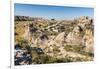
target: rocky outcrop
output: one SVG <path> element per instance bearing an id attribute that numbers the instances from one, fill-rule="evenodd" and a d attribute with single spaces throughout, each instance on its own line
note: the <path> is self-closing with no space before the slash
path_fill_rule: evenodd
<path id="1" fill-rule="evenodd" d="M 56 44 L 56 46 L 62 46 L 65 39 L 65 32 L 61 32 L 63 33 L 60 33 L 56 36 L 54 40 Z"/>
<path id="2" fill-rule="evenodd" d="M 73 31 L 68 34 L 66 40 L 67 44 L 70 45 L 81 45 L 82 43 L 82 38 L 81 31 L 82 31 L 80 27 L 81 26 L 76 26 L 73 30 Z"/>
<path id="3" fill-rule="evenodd" d="M 85 35 L 86 36 L 87 33 L 85 32 L 89 29 L 91 29 L 92 34 L 93 32 L 93 20 L 91 18 L 83 16 L 84 17 L 79 17 L 81 18 L 77 19 L 77 23 L 78 22 L 74 28 L 67 36 L 66 40 L 68 44 L 75 45 L 84 45 L 83 39 Z M 91 36 L 91 38 L 94 36 L 90 34 L 87 34 Z M 89 40 L 89 38 L 86 39 Z"/>
<path id="4" fill-rule="evenodd" d="M 85 34 L 83 38 L 84 44 L 86 48 L 85 49 L 86 52 L 93 53 L 94 51 L 93 47 L 94 49 L 94 40 L 93 31 L 91 29 L 87 29 L 85 32 Z"/>

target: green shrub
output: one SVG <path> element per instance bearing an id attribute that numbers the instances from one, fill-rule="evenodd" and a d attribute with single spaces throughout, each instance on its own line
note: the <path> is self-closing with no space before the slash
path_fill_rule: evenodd
<path id="1" fill-rule="evenodd" d="M 18 41 L 18 42 L 22 48 L 26 48 L 28 45 L 28 41 L 22 38 Z"/>
<path id="2" fill-rule="evenodd" d="M 84 47 L 84 46 L 72 45 L 67 45 L 63 48 L 67 51 L 78 52 L 78 53 L 82 51 L 83 51 Z"/>
<path id="3" fill-rule="evenodd" d="M 53 52 L 58 52 L 56 53 L 60 52 L 59 48 L 55 47 L 54 49 L 53 47 Z"/>

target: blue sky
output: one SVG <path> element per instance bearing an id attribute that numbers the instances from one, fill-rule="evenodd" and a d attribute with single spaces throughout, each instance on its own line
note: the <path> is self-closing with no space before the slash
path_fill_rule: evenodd
<path id="1" fill-rule="evenodd" d="M 93 18 L 94 16 L 94 9 L 92 8 L 76 7 L 62 6 L 56 6 L 42 5 L 38 5 L 24 4 L 19 4 L 17 3 L 13 6 L 15 6 L 14 9 L 14 14 L 17 15 L 27 16 L 36 17 L 42 17 L 48 19 L 53 19 L 51 18 L 60 19 L 71 19 L 82 16 L 88 16 Z"/>

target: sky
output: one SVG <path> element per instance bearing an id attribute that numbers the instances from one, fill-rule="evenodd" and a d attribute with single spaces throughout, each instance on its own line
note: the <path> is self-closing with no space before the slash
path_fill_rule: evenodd
<path id="1" fill-rule="evenodd" d="M 45 5 L 41 5 L 27 4 L 20 4 L 16 3 L 14 6 L 14 15 L 26 16 L 35 17 L 42 17 L 46 19 L 54 19 L 52 18 L 57 19 L 73 19 L 77 17 L 84 16 L 88 16 L 93 18 L 94 16 L 94 9 L 92 8 L 78 7 L 64 6 L 55 6 Z"/>

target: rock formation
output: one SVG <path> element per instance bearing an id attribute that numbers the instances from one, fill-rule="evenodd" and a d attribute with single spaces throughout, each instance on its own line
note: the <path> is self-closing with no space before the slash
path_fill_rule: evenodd
<path id="1" fill-rule="evenodd" d="M 76 26 L 73 30 L 74 31 L 70 32 L 67 36 L 66 41 L 69 45 L 81 45 L 82 43 L 82 37 L 80 29 L 80 26 Z"/>
<path id="2" fill-rule="evenodd" d="M 93 57 L 89 55 L 85 55 L 91 53 L 93 54 L 94 52 L 93 47 L 94 41 L 93 37 L 94 39 L 94 26 L 93 19 L 90 18 L 85 16 L 79 18 L 74 20 L 69 21 L 65 20 L 59 21 L 52 19 L 54 20 L 50 20 L 34 18 L 21 16 L 16 16 L 15 19 L 15 21 L 22 21 L 26 20 L 30 21 L 32 19 L 33 21 L 27 23 L 26 22 L 24 26 L 25 28 L 24 32 L 26 32 L 23 34 L 23 38 L 28 41 L 26 45 L 27 46 L 25 46 L 25 44 L 24 43 L 22 47 L 26 47 L 30 47 L 28 49 L 26 48 L 27 51 L 30 51 L 30 56 L 32 56 L 31 60 L 32 60 L 34 64 L 35 62 L 40 64 L 41 63 L 43 62 L 39 60 L 41 59 L 39 58 L 41 58 L 39 53 L 42 51 L 43 52 L 42 55 L 49 56 L 51 58 L 55 58 L 60 59 L 61 57 L 62 61 L 64 59 L 68 61 L 69 63 L 69 59 L 71 61 L 79 61 L 92 60 Z M 24 64 L 25 63 L 24 61 L 20 64 Z M 16 43 L 20 43 L 22 42 L 18 42 Z M 32 51 L 31 49 L 32 47 Z M 17 26 L 16 27 L 17 29 Z"/>
<path id="3" fill-rule="evenodd" d="M 87 29 L 85 32 L 85 34 L 83 38 L 85 46 L 86 46 L 85 51 L 88 52 L 93 53 L 94 51 L 93 46 L 94 48 L 94 40 L 93 31 L 91 29 Z"/>

